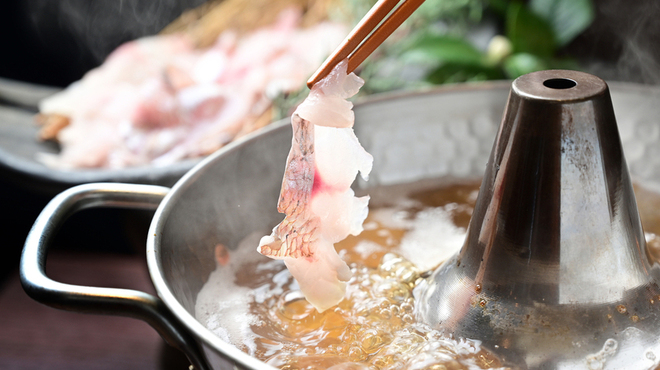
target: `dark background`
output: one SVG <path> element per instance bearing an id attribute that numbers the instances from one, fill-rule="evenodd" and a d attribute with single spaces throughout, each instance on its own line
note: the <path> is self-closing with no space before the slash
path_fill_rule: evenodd
<path id="1" fill-rule="evenodd" d="M 594 0 L 596 10 L 595 19 L 592 25 L 564 50 L 567 54 L 576 58 L 586 67 L 587 71 L 607 80 L 625 81 L 649 84 L 660 84 L 660 16 L 660 1 L 654 0 L 638 0 L 634 1 L 618 0 Z"/>
<path id="2" fill-rule="evenodd" d="M 0 6 L 0 52 L 3 56 L 0 61 L 0 76 L 30 82 L 63 87 L 80 78 L 88 70 L 100 64 L 109 53 L 122 43 L 143 36 L 156 34 L 185 10 L 201 4 L 205 0 L 155 0 L 151 1 L 135 0 L 61 0 L 57 1 L 43 0 L 3 0 Z"/>

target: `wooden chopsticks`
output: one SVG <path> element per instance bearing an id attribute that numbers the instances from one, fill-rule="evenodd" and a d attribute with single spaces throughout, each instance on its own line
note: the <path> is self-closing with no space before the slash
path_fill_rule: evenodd
<path id="1" fill-rule="evenodd" d="M 348 57 L 348 66 L 347 73 L 354 71 L 368 56 L 422 4 L 425 0 L 405 0 L 387 19 L 383 20 L 401 0 L 379 0 L 370 10 L 335 51 L 325 61 L 308 81 L 307 85 L 310 89 L 316 83 L 323 78 L 341 61 Z"/>

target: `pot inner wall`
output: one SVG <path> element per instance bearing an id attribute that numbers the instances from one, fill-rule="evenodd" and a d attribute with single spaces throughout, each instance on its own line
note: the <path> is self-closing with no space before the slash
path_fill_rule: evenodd
<path id="1" fill-rule="evenodd" d="M 196 297 L 209 275 L 216 267 L 215 248 L 219 243 L 230 250 L 235 249 L 246 235 L 258 231 L 266 235 L 281 217 L 276 208 L 284 166 L 291 139 L 291 131 L 288 124 L 232 148 L 200 171 L 192 175 L 178 190 L 170 200 L 166 221 L 161 231 L 160 242 L 160 260 L 161 272 L 170 290 L 184 308 L 193 316 Z"/>

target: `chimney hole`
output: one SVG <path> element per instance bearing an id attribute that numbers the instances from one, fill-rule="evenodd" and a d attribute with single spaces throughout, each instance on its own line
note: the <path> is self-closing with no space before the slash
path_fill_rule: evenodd
<path id="1" fill-rule="evenodd" d="M 556 89 L 567 89 L 575 87 L 577 84 L 577 82 L 573 80 L 565 78 L 554 78 L 552 79 L 544 80 L 543 85 L 549 88 Z"/>

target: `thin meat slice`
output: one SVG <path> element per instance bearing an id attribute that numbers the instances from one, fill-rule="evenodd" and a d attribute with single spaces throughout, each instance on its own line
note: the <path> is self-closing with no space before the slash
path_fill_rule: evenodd
<path id="1" fill-rule="evenodd" d="M 373 158 L 361 146 L 352 129 L 354 121 L 351 103 L 345 100 L 357 92 L 363 81 L 352 73 L 346 75 L 346 62 L 342 62 L 326 78 L 315 85 L 309 95 L 292 116 L 293 140 L 287 162 L 278 205 L 278 211 L 285 214 L 284 220 L 274 228 L 272 234 L 261 239 L 258 251 L 267 256 L 283 260 L 309 302 L 321 312 L 339 303 L 344 297 L 346 286 L 345 282 L 351 277 L 350 269 L 337 253 L 333 244 L 342 240 L 350 234 L 357 235 L 362 231 L 362 224 L 368 213 L 368 196 L 357 198 L 350 187 L 358 172 L 366 179 L 371 169 Z"/>

